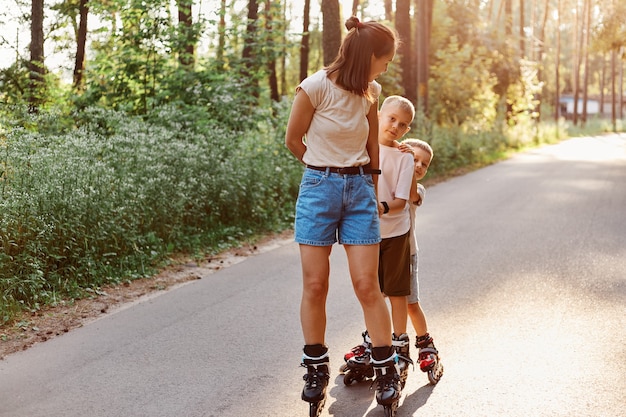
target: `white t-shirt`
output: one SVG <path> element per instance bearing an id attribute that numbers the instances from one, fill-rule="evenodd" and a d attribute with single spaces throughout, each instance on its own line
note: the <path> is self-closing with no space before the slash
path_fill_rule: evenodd
<path id="1" fill-rule="evenodd" d="M 410 254 L 413 255 L 418 253 L 419 249 L 417 241 L 416 222 L 416 210 L 418 206 L 411 201 L 409 205 L 410 215 L 410 225 L 411 229 L 410 248 Z M 423 185 L 419 184 L 418 183 L 417 187 L 419 195 L 421 196 L 420 205 L 422 204 L 425 197 L 425 189 Z"/>
<path id="2" fill-rule="evenodd" d="M 370 160 L 366 147 L 369 134 L 369 125 L 367 117 L 372 104 L 365 98 L 340 88 L 328 78 L 326 70 L 320 70 L 302 81 L 298 88 L 306 92 L 315 110 L 305 138 L 307 149 L 303 157 L 303 162 L 308 165 L 338 167 L 360 166 L 368 164 Z M 371 95 L 377 99 L 381 91 L 381 86 L 373 80 L 370 84 Z"/>
<path id="3" fill-rule="evenodd" d="M 413 179 L 414 163 L 412 153 L 404 153 L 396 148 L 387 146 L 379 145 L 379 163 L 383 174 L 379 176 L 378 185 L 378 200 L 388 202 L 394 199 L 402 199 L 407 201 L 402 211 L 382 215 L 380 219 L 381 238 L 389 238 L 403 235 L 409 231 L 411 223 L 409 210 L 410 190 L 413 185 Z"/>

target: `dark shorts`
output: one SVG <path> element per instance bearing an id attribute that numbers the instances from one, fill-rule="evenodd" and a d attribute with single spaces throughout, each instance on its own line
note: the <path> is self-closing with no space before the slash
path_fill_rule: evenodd
<path id="1" fill-rule="evenodd" d="M 379 280 L 381 291 L 388 296 L 409 296 L 411 293 L 411 280 L 410 261 L 411 263 L 409 232 L 406 234 L 396 237 L 382 239 L 380 246 L 379 265 Z"/>

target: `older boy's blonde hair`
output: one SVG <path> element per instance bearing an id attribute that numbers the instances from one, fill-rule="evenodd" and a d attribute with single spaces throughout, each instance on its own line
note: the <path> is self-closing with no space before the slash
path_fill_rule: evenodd
<path id="1" fill-rule="evenodd" d="M 413 121 L 415 114 L 415 108 L 412 102 L 404 97 L 397 95 L 393 95 L 387 97 L 383 102 L 381 106 L 381 110 L 388 105 L 395 104 L 405 111 L 409 112 L 411 115 L 411 121 Z"/>
<path id="2" fill-rule="evenodd" d="M 404 139 L 401 143 L 408 145 L 412 147 L 417 147 L 422 149 L 431 155 L 431 161 L 434 157 L 434 153 L 432 147 L 426 142 L 420 139 L 413 138 Z"/>

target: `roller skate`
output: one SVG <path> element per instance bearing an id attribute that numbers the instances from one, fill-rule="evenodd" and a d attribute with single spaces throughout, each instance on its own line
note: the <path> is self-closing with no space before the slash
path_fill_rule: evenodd
<path id="1" fill-rule="evenodd" d="M 440 361 L 438 354 L 438 350 L 435 348 L 432 337 L 427 332 L 425 335 L 416 337 L 416 346 L 419 350 L 418 359 L 421 371 L 427 373 L 429 381 L 432 385 L 436 385 L 442 377 L 444 368 Z"/>
<path id="2" fill-rule="evenodd" d="M 301 366 L 306 367 L 308 372 L 303 376 L 305 383 L 301 396 L 302 400 L 310 403 L 309 413 L 309 417 L 320 417 L 325 403 L 327 386 L 329 382 L 329 360 L 327 348 L 322 345 L 307 345 L 305 347 Z M 318 356 L 310 356 L 306 353 L 313 354 Z"/>
<path id="3" fill-rule="evenodd" d="M 344 355 L 344 364 L 340 365 L 339 372 L 341 374 L 345 374 L 348 370 L 348 365 L 347 363 L 350 358 L 354 357 L 363 356 L 367 349 L 371 348 L 371 342 L 368 333 L 366 329 L 362 334 L 363 339 L 363 343 L 360 344 L 352 348 L 349 352 Z"/>
<path id="4" fill-rule="evenodd" d="M 373 356 L 371 361 L 375 372 L 376 378 L 374 382 L 376 386 L 376 397 L 377 403 L 383 406 L 385 417 L 395 417 L 401 394 L 401 386 L 397 355 L 394 351 L 394 348 L 385 346 L 372 349 Z M 376 360 L 375 357 L 382 357 L 386 359 Z"/>
<path id="5" fill-rule="evenodd" d="M 409 369 L 409 365 L 413 365 L 413 362 L 410 357 L 410 339 L 408 334 L 404 333 L 397 337 L 394 332 L 393 337 L 392 344 L 398 357 L 398 362 L 400 377 L 401 385 L 403 390 L 408 376 Z"/>
<path id="6" fill-rule="evenodd" d="M 367 346 L 361 355 L 353 356 L 348 359 L 345 365 L 346 370 L 345 372 L 343 381 L 345 385 L 350 385 L 354 382 L 361 382 L 374 377 L 374 370 L 371 363 L 371 350 Z"/>

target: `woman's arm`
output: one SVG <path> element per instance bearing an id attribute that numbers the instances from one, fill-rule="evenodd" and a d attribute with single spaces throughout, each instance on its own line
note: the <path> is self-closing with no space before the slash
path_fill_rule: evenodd
<path id="1" fill-rule="evenodd" d="M 301 162 L 307 147 L 303 140 L 306 133 L 307 132 L 315 110 L 307 94 L 300 88 L 296 93 L 292 107 L 286 131 L 285 144 L 292 154 Z"/>
<path id="2" fill-rule="evenodd" d="M 371 106 L 367 116 L 369 127 L 369 133 L 366 147 L 370 160 L 370 165 L 371 169 L 379 169 L 379 154 L 378 131 L 378 99 Z M 378 177 L 377 175 L 372 176 L 377 192 Z"/>

